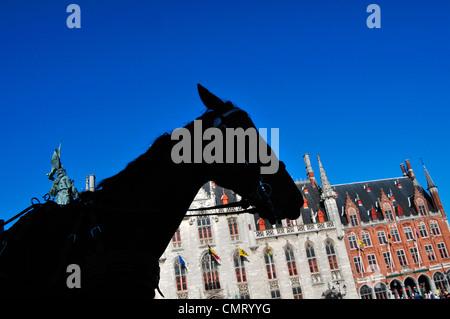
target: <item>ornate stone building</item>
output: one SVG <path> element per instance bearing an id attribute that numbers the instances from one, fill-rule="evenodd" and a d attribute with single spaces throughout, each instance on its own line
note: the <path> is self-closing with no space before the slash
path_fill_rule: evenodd
<path id="1" fill-rule="evenodd" d="M 303 195 L 305 200 L 299 220 L 284 220 L 279 224 L 273 225 L 256 214 L 235 214 L 235 209 L 207 211 L 201 216 L 193 216 L 188 212 L 160 260 L 161 274 L 160 287 L 166 298 L 288 298 L 308 298 L 313 299 L 334 297 L 357 298 L 351 267 L 347 254 L 343 228 L 339 215 L 334 193 L 321 166 L 321 176 L 322 188 L 307 181 L 296 183 Z M 239 200 L 239 196 L 210 182 L 202 186 L 190 208 L 213 206 L 224 203 Z M 220 259 L 220 265 L 211 255 L 209 246 Z M 249 256 L 240 256 L 241 249 Z M 306 154 L 305 161 L 310 161 Z"/>
<path id="2" fill-rule="evenodd" d="M 282 220 L 280 224 L 273 225 L 256 214 L 236 214 L 236 208 L 206 211 L 199 217 L 188 212 L 160 260 L 161 275 L 160 288 L 167 298 L 268 298 L 299 298 L 312 299 L 338 297 L 349 298 L 393 298 L 406 297 L 415 291 L 424 292 L 448 289 L 450 233 L 445 213 L 436 188 L 426 168 L 425 173 L 430 195 L 421 187 L 415 178 L 409 162 L 406 161 L 408 172 L 402 164 L 403 177 L 339 185 L 331 185 L 318 156 L 321 185 L 316 180 L 308 154 L 304 154 L 307 181 L 295 182 L 303 196 L 304 204 L 297 220 Z M 209 182 L 200 189 L 190 208 L 209 207 L 239 200 L 239 196 L 231 191 Z M 210 248 L 219 259 L 213 257 Z"/>

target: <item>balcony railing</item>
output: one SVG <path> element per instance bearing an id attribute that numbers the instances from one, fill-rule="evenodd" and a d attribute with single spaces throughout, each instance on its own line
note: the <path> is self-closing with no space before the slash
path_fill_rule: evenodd
<path id="1" fill-rule="evenodd" d="M 319 223 L 296 225 L 285 227 L 274 228 L 263 230 L 256 230 L 256 239 L 260 238 L 275 237 L 294 234 L 304 233 L 323 230 L 326 229 L 331 229 L 335 228 L 333 221 L 326 221 L 328 222 Z"/>

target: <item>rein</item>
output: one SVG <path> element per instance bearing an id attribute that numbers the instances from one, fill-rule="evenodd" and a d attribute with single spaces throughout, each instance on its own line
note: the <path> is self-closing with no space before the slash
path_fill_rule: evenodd
<path id="1" fill-rule="evenodd" d="M 196 208 L 192 209 L 187 209 L 188 212 L 199 212 L 208 210 L 230 208 L 237 207 L 241 207 L 249 206 L 245 200 L 242 200 L 237 202 L 207 207 Z M 32 198 L 32 205 L 23 210 L 19 213 L 6 221 L 2 222 L 0 220 L 0 228 L 5 225 L 6 225 L 31 211 L 34 207 L 45 205 L 40 203 L 36 197 Z M 251 212 L 255 211 L 256 209 L 254 206 L 249 208 L 237 211 L 227 212 L 220 212 L 212 215 L 218 215 L 239 214 Z M 174 211 L 176 210 L 160 209 L 128 209 L 130 210 L 140 212 L 161 212 Z M 125 209 L 119 208 L 100 206 L 91 206 L 89 207 L 96 208 L 114 210 L 123 210 Z M 199 213 L 197 214 L 190 214 L 187 216 L 204 216 L 206 213 Z M 43 197 L 48 203 L 49 201 L 47 194 Z M 90 205 L 86 203 L 81 203 L 86 206 Z M 35 204 L 33 201 L 38 201 Z"/>

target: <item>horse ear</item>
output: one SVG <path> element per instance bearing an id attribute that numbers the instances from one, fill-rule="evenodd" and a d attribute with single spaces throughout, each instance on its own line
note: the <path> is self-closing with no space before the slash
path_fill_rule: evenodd
<path id="1" fill-rule="evenodd" d="M 197 84 L 199 95 L 202 101 L 207 108 L 213 110 L 223 113 L 227 111 L 228 107 L 226 103 L 206 89 L 206 88 L 199 84 Z"/>

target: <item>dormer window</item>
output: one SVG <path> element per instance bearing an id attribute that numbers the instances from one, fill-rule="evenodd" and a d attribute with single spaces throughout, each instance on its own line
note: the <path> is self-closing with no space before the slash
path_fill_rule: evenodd
<path id="1" fill-rule="evenodd" d="M 325 222 L 324 215 L 324 213 L 320 210 L 319 209 L 318 215 L 318 219 L 320 223 L 321 223 Z"/>
<path id="2" fill-rule="evenodd" d="M 224 193 L 221 198 L 222 200 L 223 205 L 224 205 L 228 204 L 228 196 Z"/>
<path id="3" fill-rule="evenodd" d="M 401 206 L 399 204 L 396 208 L 397 214 L 399 216 L 404 216 L 403 210 Z"/>
<path id="4" fill-rule="evenodd" d="M 258 226 L 259 230 L 263 230 L 267 229 L 265 227 L 265 222 L 261 217 L 258 221 Z"/>
<path id="5" fill-rule="evenodd" d="M 348 216 L 349 214 L 349 219 L 352 226 L 359 226 L 359 222 L 357 214 L 355 209 L 349 209 Z"/>
<path id="6" fill-rule="evenodd" d="M 375 209 L 373 208 L 372 207 L 371 212 L 372 220 L 377 220 L 377 213 Z"/>
<path id="7" fill-rule="evenodd" d="M 422 216 L 426 216 L 428 215 L 426 207 L 424 202 L 423 199 L 420 198 L 416 200 L 417 209 L 418 209 L 420 215 Z"/>
<path id="8" fill-rule="evenodd" d="M 425 216 L 427 215 L 427 211 L 424 205 L 419 205 L 418 207 L 420 215 Z"/>
<path id="9" fill-rule="evenodd" d="M 392 208 L 389 204 L 385 203 L 383 206 L 384 216 L 385 214 L 385 219 L 389 221 L 394 221 L 395 219 L 394 212 L 393 214 Z"/>

